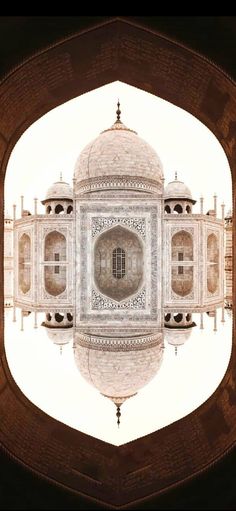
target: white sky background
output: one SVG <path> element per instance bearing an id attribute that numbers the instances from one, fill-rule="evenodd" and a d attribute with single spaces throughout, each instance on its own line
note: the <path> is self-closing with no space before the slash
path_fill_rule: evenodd
<path id="1" fill-rule="evenodd" d="M 230 169 L 224 152 L 216 137 L 201 122 L 185 111 L 169 103 L 150 94 L 120 82 L 114 82 L 74 99 L 51 111 L 36 122 L 24 133 L 16 145 L 10 157 L 5 183 L 6 187 L 5 201 L 6 207 L 11 213 L 13 203 L 17 203 L 17 217 L 20 213 L 20 195 L 25 195 L 24 209 L 29 209 L 33 214 L 34 208 L 33 200 L 35 196 L 40 200 L 44 199 L 48 187 L 54 182 L 59 180 L 59 173 L 63 172 L 63 180 L 72 184 L 73 172 L 76 159 L 85 145 L 98 136 L 101 131 L 111 126 L 116 118 L 116 104 L 119 97 L 121 105 L 121 119 L 129 128 L 133 129 L 156 150 L 163 163 L 165 179 L 165 184 L 174 179 L 174 172 L 178 171 L 178 178 L 191 188 L 193 198 L 198 201 L 193 211 L 197 213 L 200 209 L 199 199 L 202 194 L 205 199 L 204 213 L 213 208 L 213 196 L 215 192 L 218 197 L 218 216 L 221 216 L 221 203 L 226 202 L 226 213 L 232 202 L 232 190 Z M 40 204 L 37 212 L 44 213 L 44 207 Z"/>

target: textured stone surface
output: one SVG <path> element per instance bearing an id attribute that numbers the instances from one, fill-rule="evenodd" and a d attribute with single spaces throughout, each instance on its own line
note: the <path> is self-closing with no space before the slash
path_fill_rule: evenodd
<path id="1" fill-rule="evenodd" d="M 123 124 L 119 123 L 114 125 L 111 129 L 103 132 L 93 141 L 89 143 L 81 153 L 75 166 L 74 177 L 77 183 L 82 180 L 95 178 L 101 176 L 103 177 L 111 175 L 120 176 L 133 176 L 141 178 L 146 178 L 162 183 L 163 173 L 161 161 L 152 147 L 145 141 L 139 137 L 135 132 L 127 129 Z"/>
<path id="2" fill-rule="evenodd" d="M 176 180 L 169 183 L 168 183 L 164 190 L 164 195 L 165 199 L 172 199 L 177 198 L 188 199 L 192 199 L 192 195 L 190 189 L 182 182 L 178 180 Z"/>
<path id="3" fill-rule="evenodd" d="M 150 381 L 156 374 L 160 368 L 163 356 L 163 345 L 160 333 L 156 340 L 156 345 L 149 347 L 148 344 L 140 350 L 138 345 L 129 350 L 128 344 L 126 344 L 126 349 L 112 351 L 104 346 L 99 350 L 92 348 L 81 346 L 79 340 L 79 334 L 77 337 L 77 341 L 75 345 L 75 361 L 80 373 L 87 381 L 104 395 L 111 398 L 116 403 L 116 398 L 120 398 L 123 403 L 125 399 L 134 395 Z M 120 341 L 122 346 L 122 338 Z"/>
<path id="4" fill-rule="evenodd" d="M 73 191 L 69 184 L 60 180 L 49 187 L 46 193 L 46 200 L 55 199 L 73 199 Z"/>

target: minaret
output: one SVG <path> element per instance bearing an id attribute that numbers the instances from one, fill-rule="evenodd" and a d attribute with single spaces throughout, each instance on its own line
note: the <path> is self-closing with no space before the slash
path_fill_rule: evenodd
<path id="1" fill-rule="evenodd" d="M 4 307 L 11 307 L 13 304 L 13 268 L 14 270 L 13 261 L 13 221 L 10 215 L 6 212 L 4 220 Z"/>

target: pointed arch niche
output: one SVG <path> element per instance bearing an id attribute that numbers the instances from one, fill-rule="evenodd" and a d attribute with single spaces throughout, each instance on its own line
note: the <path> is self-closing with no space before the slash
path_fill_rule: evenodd
<path id="1" fill-rule="evenodd" d="M 143 251 L 142 242 L 136 234 L 121 226 L 117 226 L 102 233 L 97 240 L 94 249 L 94 279 L 97 287 L 101 293 L 117 301 L 123 300 L 135 294 L 140 288 L 143 278 L 144 267 L 143 266 Z"/>

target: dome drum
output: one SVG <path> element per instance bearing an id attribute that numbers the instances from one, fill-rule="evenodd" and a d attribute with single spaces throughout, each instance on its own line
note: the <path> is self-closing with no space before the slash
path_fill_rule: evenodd
<path id="1" fill-rule="evenodd" d="M 75 195 L 83 195 L 90 194 L 98 192 L 105 192 L 106 194 L 123 191 L 132 192 L 148 195 L 160 195 L 163 193 L 162 184 L 157 182 L 154 180 L 143 177 L 111 175 L 101 177 L 101 176 L 85 179 L 75 183 Z"/>

